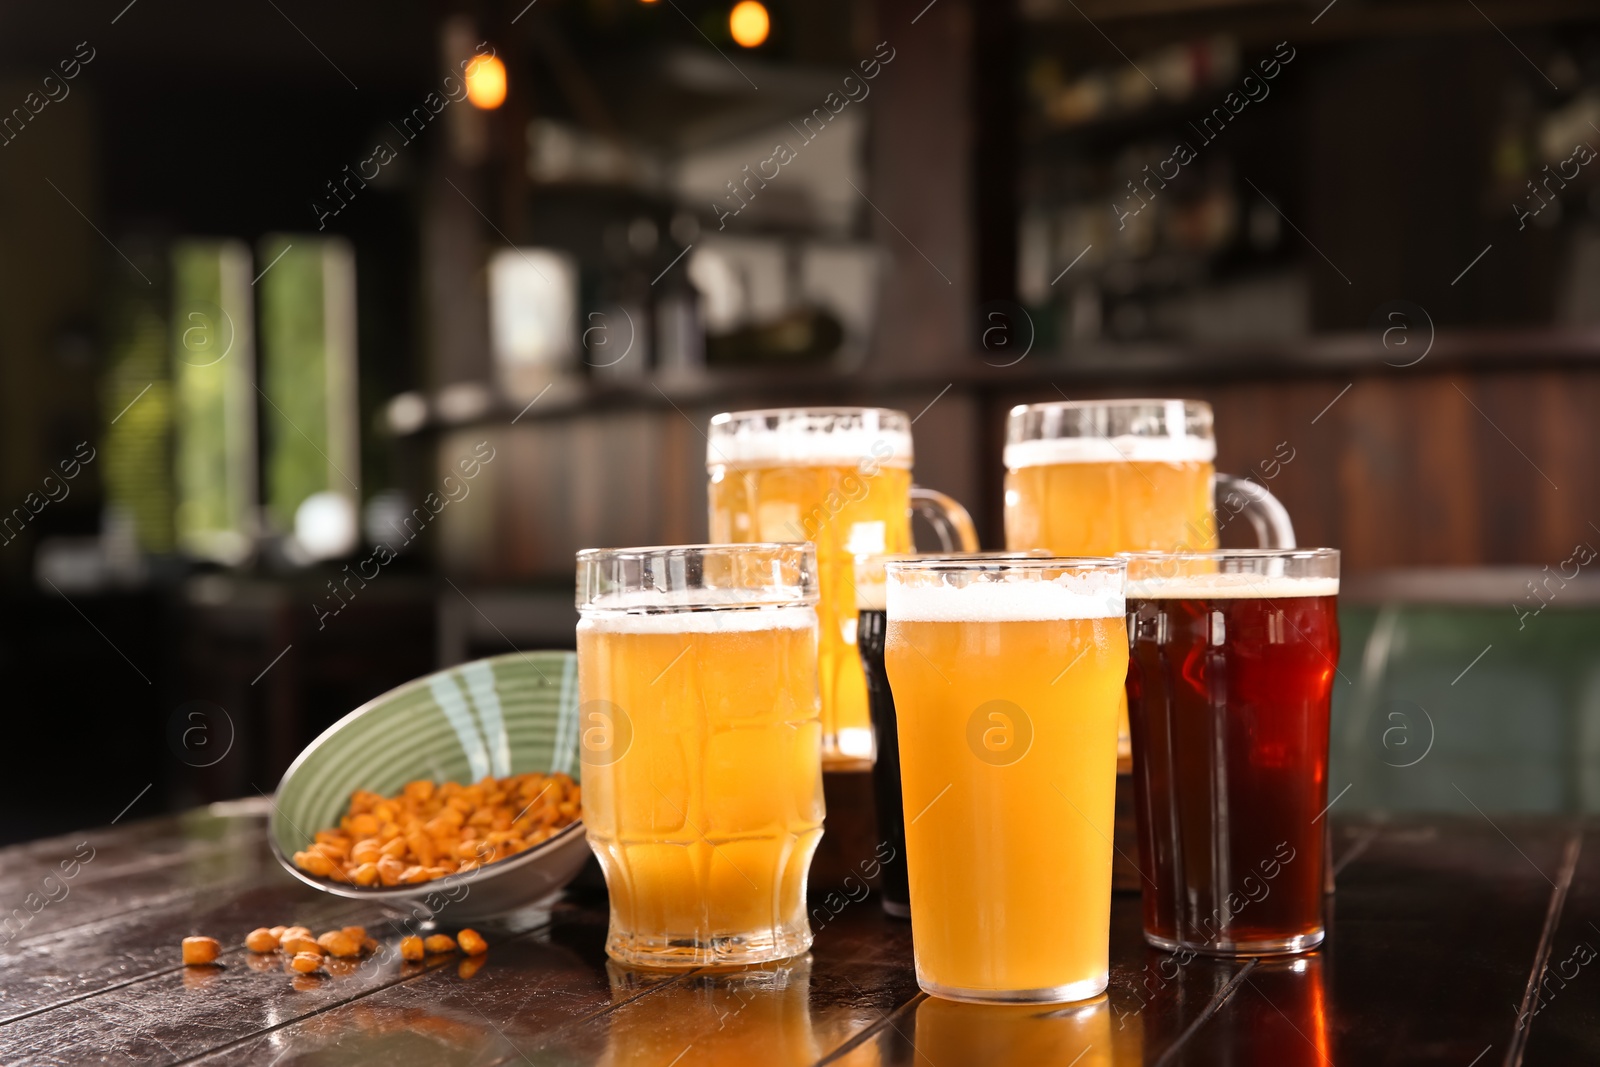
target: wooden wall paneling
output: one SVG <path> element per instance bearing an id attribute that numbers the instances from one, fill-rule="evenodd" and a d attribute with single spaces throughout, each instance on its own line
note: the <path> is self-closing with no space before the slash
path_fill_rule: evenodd
<path id="1" fill-rule="evenodd" d="M 1207 390 L 1204 396 L 1213 406 L 1218 453 L 1215 467 L 1221 472 L 1258 481 L 1281 498 L 1286 489 L 1292 487 L 1297 473 L 1295 463 L 1303 459 L 1306 418 L 1296 427 L 1293 413 L 1287 409 L 1286 400 L 1297 391 L 1281 381 L 1255 383 L 1235 383 Z M 1257 543 L 1254 531 L 1247 519 L 1231 519 L 1221 516 L 1221 544 L 1230 547 L 1253 547 Z M 1286 500 L 1299 542 L 1307 544 L 1304 512 Z M 1288 455 L 1293 448 L 1294 460 L 1285 467 L 1278 457 L 1280 451 Z"/>
<path id="2" fill-rule="evenodd" d="M 707 508 L 707 477 L 705 465 L 707 446 L 703 425 L 696 426 L 669 409 L 662 414 L 658 430 L 661 458 L 658 474 L 658 500 L 661 513 L 661 528 L 665 543 L 681 544 L 706 543 L 709 535 Z"/>
<path id="3" fill-rule="evenodd" d="M 981 449 L 979 442 L 981 401 L 968 392 L 953 387 L 941 397 L 940 387 L 894 395 L 892 404 L 913 416 L 914 479 L 917 484 L 946 493 L 961 502 L 973 515 L 977 524 L 991 507 L 999 505 L 998 499 L 990 499 L 994 492 L 980 468 Z M 980 542 L 986 548 L 998 548 L 1002 542 L 997 538 L 991 541 L 980 524 Z"/>
<path id="4" fill-rule="evenodd" d="M 1561 492 L 1543 470 L 1548 459 L 1540 426 L 1544 416 L 1538 409 L 1539 391 L 1527 375 L 1473 374 L 1460 383 L 1462 394 L 1453 399 L 1472 416 L 1478 460 L 1475 474 L 1486 488 L 1486 506 L 1480 511 L 1478 523 L 1484 540 L 1482 556 L 1493 563 L 1552 563 L 1544 546 L 1555 543 L 1539 527 L 1548 507 L 1548 497 Z"/>
<path id="5" fill-rule="evenodd" d="M 1559 562 L 1567 559 L 1581 541 L 1600 549 L 1600 472 L 1600 431 L 1596 418 L 1600 403 L 1600 374 L 1573 375 L 1545 370 L 1531 379 L 1538 422 L 1534 459 L 1560 490 L 1539 495 L 1536 529 L 1542 536 L 1534 562 L 1557 569 Z"/>
<path id="6" fill-rule="evenodd" d="M 1288 383 L 1271 400 L 1278 413 L 1283 435 L 1269 444 L 1275 459 L 1280 442 L 1287 442 L 1287 458 L 1276 477 L 1263 481 L 1288 509 L 1296 526 L 1297 542 L 1306 546 L 1343 548 L 1342 518 L 1344 507 L 1336 474 L 1345 441 L 1341 422 L 1334 416 L 1350 395 L 1338 396 L 1347 385 L 1354 391 L 1354 381 L 1342 376 Z"/>
<path id="7" fill-rule="evenodd" d="M 1272 388 L 1269 383 L 1240 383 L 1206 389 L 1196 397 L 1212 404 L 1217 442 L 1216 470 L 1241 477 L 1248 477 L 1252 467 L 1272 455 L 1272 447 L 1267 441 L 1279 432 L 1268 396 Z M 1221 538 L 1224 545 L 1242 547 L 1255 545 L 1254 534 L 1247 520 L 1228 521 L 1219 517 Z"/>
<path id="8" fill-rule="evenodd" d="M 1341 540 L 1347 572 L 1402 565 L 1412 555 L 1412 535 L 1406 518 L 1408 485 L 1405 476 L 1405 451 L 1409 443 L 1402 429 L 1407 414 L 1404 399 L 1386 381 L 1368 378 L 1356 381 L 1350 392 L 1321 421 L 1336 417 L 1345 443 L 1339 460 L 1337 490 L 1342 503 Z M 1386 516 L 1383 525 L 1374 524 L 1370 517 L 1375 514 Z"/>
<path id="9" fill-rule="evenodd" d="M 1478 519 L 1482 506 L 1478 425 L 1482 418 L 1465 403 L 1456 387 L 1466 388 L 1464 377 L 1454 374 L 1408 375 L 1400 372 L 1375 379 L 1398 391 L 1403 400 L 1403 428 L 1407 443 L 1403 457 L 1412 489 L 1406 494 L 1404 518 L 1411 534 L 1407 565 L 1442 566 L 1469 565 L 1484 557 Z M 1368 515 L 1364 521 L 1381 526 L 1392 520 L 1382 515 Z"/>

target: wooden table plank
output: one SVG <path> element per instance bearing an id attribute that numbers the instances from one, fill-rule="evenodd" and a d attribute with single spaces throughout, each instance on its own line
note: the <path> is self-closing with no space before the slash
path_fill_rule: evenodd
<path id="1" fill-rule="evenodd" d="M 1252 1062 L 1283 1064 L 1439 1063 L 1463 1067 L 1488 1050 L 1507 1049 L 1516 1009 L 1540 936 L 1551 887 L 1534 865 L 1554 870 L 1569 832 L 1551 821 L 1490 823 L 1474 816 L 1385 826 L 1340 874 L 1325 948 L 1302 958 L 1258 964 L 1235 995 L 1168 1061 L 1177 1064 Z"/>
<path id="2" fill-rule="evenodd" d="M 181 969 L 174 962 L 181 935 L 203 931 L 234 945 L 251 926 L 309 918 L 313 926 L 362 921 L 381 935 L 382 911 L 318 894 L 278 872 L 265 849 L 258 815 L 139 823 L 108 833 L 105 872 L 47 910 L 0 964 L 0 1064 L 131 1063 L 275 1065 L 336 1062 L 356 1065 L 562 1063 L 921 1064 L 1158 1064 L 1379 1062 L 1513 1064 L 1516 1009 L 1542 944 L 1571 978 L 1545 987 L 1544 1006 L 1527 1031 L 1527 1063 L 1600 1062 L 1600 1000 L 1585 993 L 1599 968 L 1569 962 L 1580 942 L 1600 948 L 1600 844 L 1592 824 L 1581 850 L 1572 824 L 1534 819 L 1433 818 L 1339 825 L 1336 854 L 1341 868 L 1327 946 L 1315 954 L 1279 961 L 1178 960 L 1142 944 L 1138 896 L 1119 893 L 1112 903 L 1112 985 L 1106 997 L 1085 1006 L 992 1008 L 933 1001 L 916 990 L 908 924 L 884 916 L 873 899 L 852 903 L 820 926 L 809 958 L 734 973 L 647 974 L 611 965 L 604 956 L 605 898 L 591 894 L 482 926 L 493 947 L 480 970 L 464 977 L 458 956 L 425 966 L 378 959 L 342 975 L 297 982 L 275 961 L 232 950 L 218 968 Z M 0 870 L 19 852 L 28 874 L 42 869 L 59 840 L 0 852 Z M 1569 858 L 1571 873 L 1560 910 L 1553 903 Z"/>
<path id="3" fill-rule="evenodd" d="M 218 852 L 239 851 L 244 841 L 265 841 L 264 808 L 260 804 L 219 805 L 222 811 L 239 810 L 238 814 L 223 815 L 203 808 L 179 815 L 129 821 L 120 825 L 91 829 L 4 848 L 5 863 L 0 872 L 0 901 L 7 910 L 19 904 L 25 894 L 41 890 L 41 882 L 47 875 L 60 878 L 75 860 L 79 871 L 66 880 L 69 890 L 79 885 L 121 877 L 134 872 L 169 868 L 195 857 Z M 258 811 L 260 817 L 243 812 Z"/>
<path id="4" fill-rule="evenodd" d="M 918 992 L 911 970 L 909 924 L 884 916 L 874 900 L 853 903 L 820 928 L 812 955 L 786 964 L 726 973 L 699 971 L 678 975 L 631 971 L 608 962 L 604 954 L 605 914 L 603 900 L 562 907 L 550 927 L 508 944 L 494 944 L 484 967 L 466 981 L 448 967 L 219 1052 L 202 1062 L 218 1064 L 285 1064 L 337 1051 L 340 1062 L 405 1062 L 493 1064 L 524 1062 L 666 1063 L 681 1054 L 683 1063 L 748 1063 L 759 1052 L 776 1063 L 811 1063 L 876 1024 Z M 401 1038 L 388 1031 L 395 1020 L 430 1020 L 421 1033 Z M 396 1060 L 378 1051 L 402 1045 L 413 1058 Z"/>
<path id="5" fill-rule="evenodd" d="M 518 1056 L 516 1044 L 538 1042 L 539 1036 L 588 1019 L 613 1007 L 613 992 L 603 970 L 592 963 L 596 950 L 603 956 L 604 909 L 564 904 L 553 909 L 549 922 L 519 931 L 503 926 L 484 926 L 491 947 L 479 968 L 464 967 L 463 957 L 447 957 L 426 968 L 416 963 L 400 968 L 398 981 L 376 986 L 337 976 L 323 980 L 317 992 L 328 995 L 315 1013 L 299 1010 L 203 1055 L 196 1062 L 213 1065 L 271 1064 L 284 1067 L 303 1062 L 394 1067 L 398 1064 L 471 1064 L 478 1067 Z M 276 984 L 281 975 L 256 975 L 257 979 Z"/>
<path id="6" fill-rule="evenodd" d="M 350 965 L 351 973 L 324 978 L 292 975 L 284 971 L 282 959 L 245 954 L 231 956 L 219 965 L 165 972 L 0 1027 L 0 1061 L 11 1067 L 64 1063 L 178 1063 L 195 1059 L 396 984 L 413 980 L 433 970 L 456 965 L 451 957 L 422 964 L 403 964 L 394 953 Z M 528 909 L 495 930 L 495 939 L 504 940 L 548 921 L 546 913 Z M 356 907 L 345 920 L 368 925 L 369 932 L 392 944 L 398 936 L 385 930 L 386 917 L 377 909 Z M 231 932 L 218 929 L 219 940 Z"/>
<path id="7" fill-rule="evenodd" d="M 1579 847 L 1564 904 L 1548 943 L 1543 974 L 1533 999 L 1528 1000 L 1516 1020 L 1527 1029 L 1524 1062 L 1528 1064 L 1600 1063 L 1600 829 L 1591 824 L 1579 838 Z M 1549 872 L 1559 885 L 1561 872 Z"/>
<path id="8" fill-rule="evenodd" d="M 278 872 L 267 872 L 246 884 L 186 893 L 157 907 L 143 908 L 37 939 L 1 962 L 6 976 L 0 987 L 0 1028 L 37 1013 L 111 989 L 124 987 L 159 975 L 181 971 L 181 940 L 193 934 L 215 935 L 224 943 L 223 963 L 244 962 L 243 936 L 256 927 L 297 922 L 321 930 L 349 924 L 372 910 L 357 903 L 327 896 Z"/>

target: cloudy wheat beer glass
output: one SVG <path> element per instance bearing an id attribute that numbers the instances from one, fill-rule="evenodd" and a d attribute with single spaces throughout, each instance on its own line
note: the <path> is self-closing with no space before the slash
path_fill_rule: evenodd
<path id="1" fill-rule="evenodd" d="M 865 683 L 857 652 L 853 570 L 855 555 L 911 552 L 910 508 L 932 520 L 951 549 L 970 552 L 978 548 L 971 519 L 960 505 L 942 494 L 912 486 L 912 423 L 906 413 L 887 409 L 842 407 L 757 410 L 719 414 L 711 420 L 708 434 L 709 514 L 713 542 L 810 541 L 816 545 L 820 591 L 819 677 L 821 686 L 824 759 L 830 762 L 870 759 L 873 752 Z"/>
<path id="2" fill-rule="evenodd" d="M 609 955 L 625 964 L 673 967 L 766 962 L 805 953 L 812 940 L 804 909 L 807 871 L 822 829 L 815 553 L 803 543 L 665 547 L 579 552 L 577 580 L 579 721 L 587 835 L 605 873 L 610 899 Z"/>
<path id="3" fill-rule="evenodd" d="M 1144 930 L 1147 941 L 1163 949 L 1246 955 L 1302 951 L 1318 945 L 1324 938 L 1323 893 L 1330 697 L 1339 651 L 1336 610 L 1340 555 L 1331 549 L 1128 555 L 1128 627 L 1131 655 L 1127 679 L 1143 889 Z"/>
<path id="4" fill-rule="evenodd" d="M 1127 664 L 1122 561 L 1045 558 L 1000 560 L 978 557 L 887 561 L 887 670 L 896 704 L 916 973 L 925 992 L 950 999 L 989 1002 L 1060 1002 L 1095 997 L 1107 987 L 1118 706 Z"/>

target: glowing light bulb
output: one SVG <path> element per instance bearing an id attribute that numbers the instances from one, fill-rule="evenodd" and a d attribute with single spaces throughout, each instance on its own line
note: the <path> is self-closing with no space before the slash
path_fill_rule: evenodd
<path id="1" fill-rule="evenodd" d="M 507 78 L 504 64 L 496 56 L 478 56 L 469 63 L 465 72 L 466 87 L 468 100 L 479 109 L 490 110 L 500 107 L 507 95 Z"/>
<path id="2" fill-rule="evenodd" d="M 756 48 L 767 39 L 770 29 L 770 18 L 766 7 L 757 0 L 742 0 L 732 8 L 729 18 L 729 28 L 735 42 L 744 48 Z"/>

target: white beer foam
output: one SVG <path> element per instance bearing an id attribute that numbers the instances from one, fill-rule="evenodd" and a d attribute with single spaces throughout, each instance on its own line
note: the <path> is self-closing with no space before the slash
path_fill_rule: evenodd
<path id="1" fill-rule="evenodd" d="M 631 593 L 605 599 L 585 606 L 577 629 L 579 633 L 592 632 L 645 634 L 717 633 L 753 632 L 777 629 L 802 629 L 817 626 L 817 617 L 811 605 L 738 607 L 739 599 L 730 597 L 728 604 L 714 609 L 670 609 L 673 599 L 686 600 L 683 596 Z M 639 610 L 646 607 L 666 610 Z M 696 591 L 696 595 L 703 597 L 703 591 Z"/>
<path id="2" fill-rule="evenodd" d="M 1124 435 L 1115 437 L 1070 437 L 1009 443 L 1004 447 L 1003 462 L 1007 469 L 1060 464 L 1121 462 L 1178 463 L 1215 461 L 1216 448 L 1214 439 L 1195 437 L 1156 437 Z"/>
<path id="3" fill-rule="evenodd" d="M 1325 577 L 1285 577 L 1233 572 L 1178 576 L 1167 578 L 1130 579 L 1127 585 L 1127 596 L 1131 599 L 1268 599 L 1338 596 L 1340 579 Z"/>
<path id="4" fill-rule="evenodd" d="M 734 467 L 766 466 L 770 465 L 871 467 L 875 465 L 910 468 L 913 462 L 912 438 L 908 432 L 864 429 L 825 431 L 810 427 L 803 423 L 785 423 L 777 428 L 753 428 L 746 426 L 733 433 L 720 433 L 714 429 L 708 439 L 707 466 L 724 464 Z"/>
<path id="5" fill-rule="evenodd" d="M 1120 572 L 1094 574 L 1064 575 L 1047 582 L 1024 578 L 1000 581 L 976 580 L 962 586 L 901 583 L 892 574 L 887 583 L 887 611 L 890 621 L 951 622 L 1054 621 L 1068 619 L 1120 618 L 1126 613 Z"/>

